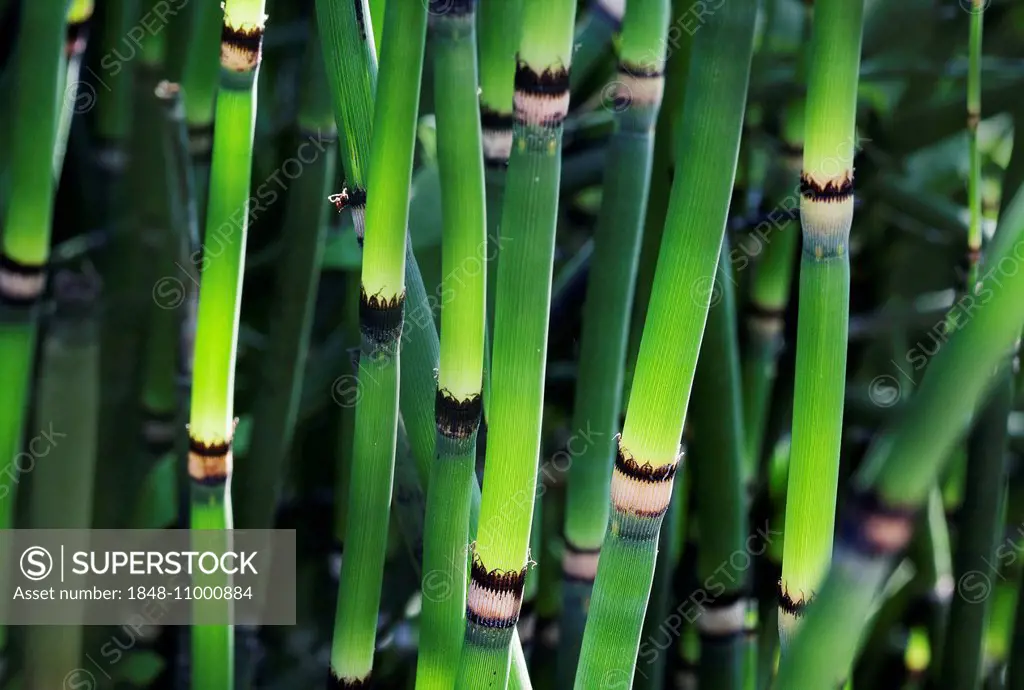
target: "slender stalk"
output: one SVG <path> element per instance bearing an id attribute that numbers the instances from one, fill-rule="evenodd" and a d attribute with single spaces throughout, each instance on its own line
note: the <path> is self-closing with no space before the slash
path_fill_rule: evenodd
<path id="1" fill-rule="evenodd" d="M 521 34 L 522 0 L 505 0 L 501 2 L 483 2 L 479 9 L 479 30 L 480 104 L 486 181 L 487 237 L 489 248 L 489 257 L 487 295 L 487 315 L 489 332 L 493 332 L 494 304 L 497 257 L 500 246 L 499 227 L 501 219 L 508 162 L 512 144 L 514 80 L 517 50 Z"/>
<path id="2" fill-rule="evenodd" d="M 279 500 L 284 468 L 294 436 L 319 279 L 328 206 L 321 202 L 333 187 L 336 133 L 318 38 L 314 38 L 307 46 L 305 78 L 299 108 L 295 155 L 302 164 L 301 172 L 289 190 L 283 230 L 286 238 L 271 309 L 274 319 L 269 327 L 263 379 L 253 404 L 253 431 L 248 460 L 236 473 L 238 495 L 245 497 L 239 506 L 237 523 L 244 529 L 272 529 Z"/>
<path id="3" fill-rule="evenodd" d="M 434 82 L 443 230 L 442 241 L 442 294 L 448 297 L 441 306 L 441 344 L 436 408 L 438 459 L 432 464 L 427 494 L 421 639 L 417 663 L 416 687 L 446 689 L 454 686 L 466 625 L 467 549 L 478 430 L 482 406 L 486 288 L 486 264 L 480 261 L 479 251 L 486 246 L 486 218 L 481 117 L 478 93 L 475 0 L 452 3 L 448 0 L 435 0 L 430 6 L 430 31 L 434 65 Z M 432 589 L 439 580 L 447 585 L 442 593 Z"/>
<path id="4" fill-rule="evenodd" d="M 332 3 L 317 0 L 317 14 L 334 105 L 335 117 L 342 138 L 347 185 L 346 194 L 357 234 L 361 236 L 365 223 L 365 177 L 370 148 L 371 116 L 377 71 L 375 58 L 365 30 L 366 6 L 347 3 Z M 433 464 L 437 432 L 435 414 L 436 386 L 435 371 L 439 361 L 439 344 L 437 332 L 423 279 L 407 237 L 406 252 L 406 300 L 408 308 L 402 333 L 402 349 L 399 406 L 408 434 L 422 485 L 428 486 L 430 469 Z M 511 688 L 530 688 L 530 683 L 518 634 L 512 637 L 513 670 L 509 683 Z M 470 539 L 477 533 L 481 495 L 478 482 L 473 481 L 470 509 Z M 494 259 L 496 247 L 488 246 L 487 261 Z"/>
<path id="5" fill-rule="evenodd" d="M 425 4 L 417 2 L 392 2 L 387 5 L 381 55 L 380 84 L 377 88 L 367 182 L 365 236 L 360 298 L 361 345 L 359 383 L 362 394 L 356 404 L 353 460 L 345 540 L 346 556 L 342 565 L 331 657 L 331 672 L 342 687 L 367 684 L 372 670 L 394 468 L 399 398 L 399 348 L 405 311 L 405 253 L 408 212 L 408 190 L 411 177 L 427 15 Z"/>
<path id="6" fill-rule="evenodd" d="M 189 428 L 189 473 L 191 480 L 191 528 L 197 530 L 227 530 L 233 527 L 230 484 L 233 465 L 232 444 L 236 422 L 234 414 L 234 383 L 244 258 L 249 220 L 249 194 L 257 94 L 256 87 L 262 51 L 265 0 L 225 0 L 220 59 L 220 86 L 216 101 L 211 181 L 206 217 L 207 239 L 217 235 L 222 244 L 219 256 L 204 256 L 198 309 Z M 234 681 L 233 625 L 202 625 L 191 628 L 193 690 L 230 690 Z M 195 606 L 213 609 L 207 601 Z M 230 584 L 211 581 L 202 584 Z"/>
<path id="7" fill-rule="evenodd" d="M 815 4 L 810 48 L 804 156 L 800 204 L 803 241 L 800 265 L 800 297 L 797 341 L 792 446 L 787 495 L 782 579 L 779 585 L 779 618 L 780 640 L 784 651 L 806 603 L 811 600 L 829 565 L 832 548 L 844 400 L 850 281 L 849 238 L 853 215 L 853 165 L 857 87 L 859 71 L 863 0 L 822 0 Z"/>
<path id="8" fill-rule="evenodd" d="M 995 551 L 1002 524 L 1001 499 L 1005 479 L 1004 470 L 1007 436 L 1007 412 L 1012 401 L 1013 387 L 1012 375 L 1003 369 L 995 391 L 979 412 L 976 424 L 968 439 L 968 461 L 964 497 L 958 528 L 957 548 L 954 557 L 954 575 L 961 588 L 977 573 L 987 573 L 996 560 Z M 952 690 L 973 690 L 981 679 L 983 667 L 983 643 L 993 599 L 987 595 L 980 601 L 961 592 L 951 602 L 944 641 L 941 678 L 944 686 Z"/>
<path id="9" fill-rule="evenodd" d="M 205 226 L 207 198 L 214 133 L 214 115 L 219 76 L 218 53 L 221 41 L 222 15 L 221 7 L 215 2 L 200 2 L 192 11 L 190 44 L 181 78 L 189 137 L 189 146 L 197 195 L 196 203 L 197 217 L 201 220 L 200 237 Z"/>
<path id="10" fill-rule="evenodd" d="M 37 453 L 30 498 L 28 527 L 32 529 L 89 529 L 91 525 L 99 401 L 99 342 L 96 304 L 98 285 L 93 278 L 62 272 L 55 277 L 57 309 L 43 342 L 40 360 L 41 378 L 36 413 L 39 425 L 54 431 L 51 441 L 35 444 L 46 449 Z M 80 623 L 56 626 L 33 626 L 28 629 L 23 685 L 24 690 L 42 690 L 63 686 L 68 669 L 77 667 L 82 653 L 84 630 Z M 68 602 L 64 613 L 69 619 L 82 621 L 84 602 Z"/>
<path id="11" fill-rule="evenodd" d="M 743 457 L 743 422 L 740 395 L 739 357 L 735 313 L 735 298 L 728 238 L 723 241 L 712 298 L 691 395 L 701 404 L 693 411 L 691 453 L 694 465 L 694 490 L 700 498 L 697 502 L 697 520 L 701 527 L 696 571 L 698 583 L 716 583 L 713 592 L 714 600 L 695 622 L 702 642 L 698 675 L 700 684 L 705 687 L 740 690 L 743 680 L 744 627 L 750 581 L 746 510 L 747 499 Z M 746 560 L 738 558 L 736 554 L 745 554 Z"/>
<path id="12" fill-rule="evenodd" d="M 1017 339 L 1024 320 L 1024 274 L 1018 270 L 1019 257 L 1024 255 L 1024 222 L 1019 213 L 1004 215 L 1001 232 L 1012 236 L 999 244 L 1004 251 L 992 253 L 971 307 L 973 315 L 932 358 L 922 384 L 901 413 L 898 428 L 890 428 L 874 443 L 854 481 L 855 492 L 845 509 L 832 568 L 813 606 L 808 608 L 799 632 L 780 666 L 777 689 L 788 690 L 832 687 L 846 676 L 874 598 L 890 572 L 893 558 L 902 551 L 912 532 L 915 514 L 921 507 L 955 443 L 961 438 L 989 386 L 994 373 Z"/>
<path id="13" fill-rule="evenodd" d="M 966 275 L 967 285 L 973 286 L 976 280 L 982 244 L 982 194 L 981 155 L 978 145 L 978 128 L 981 118 L 981 71 L 983 24 L 984 10 L 987 3 L 982 0 L 971 0 L 969 44 L 969 61 L 967 85 L 967 130 L 969 149 L 968 205 L 969 213 L 968 249 Z"/>
<path id="14" fill-rule="evenodd" d="M 85 88 L 79 93 L 81 85 L 80 72 L 89 34 L 88 26 L 93 14 L 96 0 L 72 0 L 68 9 L 65 48 L 67 63 L 65 78 L 65 86 L 62 92 L 61 111 L 54 153 L 54 175 L 59 180 L 63 165 L 72 120 L 75 114 L 91 108 L 94 100 L 94 95 Z"/>
<path id="15" fill-rule="evenodd" d="M 520 612 L 525 577 L 529 559 L 529 541 L 537 478 L 552 274 L 560 176 L 562 124 L 568 110 L 574 0 L 525 0 L 515 80 L 515 121 L 502 222 L 502 249 L 495 296 L 495 316 L 484 486 L 468 594 L 466 634 L 456 688 L 506 687 L 510 664 L 510 644 Z"/>
<path id="16" fill-rule="evenodd" d="M 766 220 L 757 224 L 744 242 L 746 255 L 755 257 L 755 266 L 750 281 L 750 295 L 745 314 L 747 345 L 743 358 L 743 401 L 744 405 L 746 478 L 748 482 L 755 481 L 765 448 L 764 430 L 779 357 L 783 346 L 784 313 L 790 298 L 799 232 L 799 223 L 786 217 L 794 208 L 793 191 L 797 186 L 803 156 L 805 100 L 801 97 L 787 104 L 782 115 L 782 151 L 780 156 L 778 182 L 766 185 L 773 207 Z M 803 49 L 797 65 L 797 83 L 806 83 L 806 64 L 810 58 L 808 49 Z M 813 16 L 812 5 L 806 3 L 803 26 L 808 27 Z"/>
<path id="17" fill-rule="evenodd" d="M 1006 690 L 1024 690 L 1024 598 L 1020 594 L 1024 589 L 1024 568 L 1021 568 L 1018 580 L 1018 597 L 1012 632 L 1009 654 L 1009 662 L 1007 671 Z"/>
<path id="18" fill-rule="evenodd" d="M 47 263 L 49 258 L 55 187 L 52 152 L 56 141 L 60 104 L 56 96 L 64 82 L 65 61 L 64 52 L 66 0 L 37 0 L 21 7 L 14 99 L 15 113 L 9 158 L 9 197 L 0 245 L 0 411 L 0 456 L 5 462 L 0 479 L 0 529 L 12 529 L 19 475 L 23 470 L 16 462 L 21 450 L 35 349 L 39 301 L 45 288 Z M 0 658 L 6 656 L 7 628 L 0 624 Z"/>
<path id="19" fill-rule="evenodd" d="M 652 581 L 658 531 L 672 495 L 673 480 L 678 468 L 681 437 L 725 229 L 736 166 L 751 61 L 756 5 L 752 3 L 726 3 L 713 14 L 695 35 L 676 147 L 677 166 L 651 297 L 611 483 L 611 516 L 602 550 L 575 685 L 581 689 L 617 682 L 624 685 L 632 681 L 641 628 Z M 709 609 L 704 615 L 727 621 L 732 620 L 732 607 Z M 705 161 L 717 161 L 709 169 Z"/>
<path id="20" fill-rule="evenodd" d="M 617 80 L 616 129 L 610 140 L 601 210 L 595 231 L 594 250 L 584 306 L 573 428 L 593 430 L 597 442 L 587 444 L 569 467 L 566 498 L 565 549 L 563 560 L 563 602 L 560 625 L 559 679 L 566 686 L 574 679 L 586 620 L 586 607 L 589 602 L 609 514 L 609 487 L 615 455 L 615 438 L 620 420 L 625 362 L 633 294 L 651 175 L 655 125 L 662 99 L 670 4 L 668 0 L 631 0 L 624 19 Z"/>

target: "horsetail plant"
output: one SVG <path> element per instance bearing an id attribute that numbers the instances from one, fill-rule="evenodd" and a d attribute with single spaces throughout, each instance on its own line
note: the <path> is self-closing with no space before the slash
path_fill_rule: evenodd
<path id="1" fill-rule="evenodd" d="M 733 555 L 747 551 L 747 499 L 743 457 L 743 422 L 740 395 L 740 373 L 734 289 L 727 236 L 723 243 L 692 389 L 692 397 L 699 402 L 692 415 L 690 454 L 692 458 L 697 521 L 700 527 L 700 544 L 697 552 L 696 573 L 698 582 L 714 582 L 726 563 L 729 577 L 722 577 L 715 588 L 715 603 L 695 621 L 702 645 L 697 677 L 701 686 L 737 690 L 743 688 L 745 643 L 744 630 L 750 584 L 750 571 L 735 565 Z"/>
<path id="2" fill-rule="evenodd" d="M 450 296 L 441 306 L 441 336 L 436 405 L 437 459 L 431 466 L 427 492 L 424 543 L 424 574 L 420 645 L 417 662 L 416 687 L 446 689 L 454 686 L 466 624 L 466 592 L 471 495 L 474 481 L 477 433 L 481 419 L 486 320 L 487 271 L 478 254 L 486 244 L 486 217 L 481 118 L 477 83 L 476 0 L 432 0 L 429 6 L 431 47 L 434 58 L 434 82 L 442 213 L 442 294 Z M 437 579 L 446 585 L 441 592 L 435 589 Z"/>
<path id="3" fill-rule="evenodd" d="M 849 238 L 853 215 L 853 158 L 863 10 L 864 0 L 824 0 L 814 3 L 805 118 L 804 161 L 800 181 L 800 209 L 803 238 L 801 261 L 792 442 L 786 508 L 783 571 L 779 586 L 779 619 L 780 641 L 783 649 L 827 570 L 832 552 L 844 399 L 850 284 Z"/>
<path id="4" fill-rule="evenodd" d="M 305 78 L 298 111 L 297 154 L 303 165 L 302 173 L 290 187 L 284 223 L 286 244 L 281 261 L 271 313 L 277 315 L 269 328 L 265 375 L 253 405 L 253 429 L 248 460 L 236 475 L 238 492 L 248 498 L 241 506 L 237 522 L 244 529 L 271 529 L 280 495 L 284 467 L 295 433 L 302 379 L 312 326 L 324 239 L 324 224 L 329 207 L 321 202 L 334 182 L 336 132 L 318 38 L 314 37 L 307 46 Z"/>
<path id="5" fill-rule="evenodd" d="M 1018 265 L 1024 255 L 1024 223 L 1019 213 L 1003 216 L 999 232 L 1008 236 L 990 256 L 976 294 L 981 304 L 930 361 L 923 381 L 894 424 L 876 439 L 856 476 L 840 522 L 834 558 L 827 579 L 801 622 L 800 629 L 780 663 L 776 689 L 789 690 L 834 687 L 846 677 L 875 596 L 892 571 L 892 561 L 908 544 L 917 516 L 956 443 L 961 439 L 1000 366 L 1018 338 L 1024 321 L 1024 274 Z M 1024 193 L 1018 192 L 1015 201 L 1024 201 Z"/>
<path id="6" fill-rule="evenodd" d="M 624 685 L 632 681 L 643 619 L 651 587 L 658 533 L 672 494 L 689 396 L 704 330 L 732 192 L 750 68 L 756 10 L 755 3 L 726 3 L 711 15 L 694 38 L 676 148 L 677 164 L 652 293 L 611 482 L 611 515 L 602 549 L 574 687 L 593 688 L 614 680 Z M 725 636 L 737 632 L 743 627 L 744 602 L 718 598 L 703 613 L 703 627 Z M 650 89 L 661 78 L 659 74 L 642 86 Z M 720 161 L 709 170 L 703 160 Z"/>
<path id="7" fill-rule="evenodd" d="M 28 527 L 32 529 L 88 529 L 91 525 L 99 401 L 99 345 L 97 309 L 98 282 L 94 276 L 61 271 L 54 278 L 55 307 L 40 353 L 41 376 L 36 409 L 37 420 L 57 431 L 53 444 L 35 470 L 29 498 Z M 62 687 L 68 668 L 75 668 L 82 654 L 85 602 L 71 601 L 64 604 L 70 608 L 69 618 L 78 624 L 28 627 L 23 687 L 31 689 Z"/>
<path id="8" fill-rule="evenodd" d="M 510 644 L 520 612 L 524 583 L 529 560 L 529 541 L 537 477 L 551 287 L 560 175 L 562 124 L 569 106 L 569 77 L 575 4 L 573 0 L 524 0 L 515 82 L 513 138 L 501 227 L 503 245 L 498 267 L 484 487 L 467 597 L 466 633 L 456 688 L 506 687 L 510 664 Z"/>
<path id="9" fill-rule="evenodd" d="M 386 6 L 380 82 L 374 106 L 373 137 L 370 151 L 366 200 L 366 226 L 360 296 L 361 343 L 359 381 L 362 396 L 356 401 L 351 483 L 346 524 L 345 555 L 341 570 L 330 671 L 339 687 L 360 687 L 370 681 L 382 580 L 395 459 L 399 393 L 399 356 L 405 306 L 405 257 L 408 192 L 411 177 L 427 15 L 426 6 L 418 2 L 391 2 Z"/>
<path id="10" fill-rule="evenodd" d="M 52 155 L 56 141 L 61 102 L 56 96 L 64 83 L 65 60 L 64 51 L 66 0 L 37 0 L 21 7 L 17 77 L 14 101 L 16 109 L 9 158 L 10 174 L 8 203 L 0 243 L 0 407 L 0 458 L 14 459 L 20 451 L 35 351 L 40 300 L 45 288 L 55 189 Z M 18 481 L 9 484 L 5 478 L 0 485 L 0 530 L 12 529 Z M 0 624 L 0 664 L 6 655 L 7 627 Z"/>
<path id="11" fill-rule="evenodd" d="M 366 24 L 368 15 L 364 6 L 351 3 L 331 3 L 317 0 L 317 17 L 334 105 L 335 117 L 342 138 L 347 187 L 344 193 L 333 198 L 344 203 L 351 211 L 357 235 L 361 240 L 365 224 L 366 174 L 370 152 L 371 115 L 376 82 L 377 66 Z M 405 268 L 407 313 L 402 330 L 399 406 L 422 484 L 428 485 L 437 437 L 435 371 L 439 362 L 439 340 L 424 282 L 407 235 Z M 523 651 L 518 636 L 514 634 L 512 641 L 513 666 L 509 686 L 514 689 L 530 687 Z M 470 507 L 469 538 L 475 536 L 478 525 L 481 496 L 479 486 L 474 477 Z M 488 261 L 494 256 L 496 247 L 488 247 Z M 347 513 L 344 518 L 338 517 L 336 522 L 347 523 Z M 486 112 L 481 112 L 481 119 L 486 120 Z M 482 135 L 486 143 L 486 126 Z"/>
<path id="12" fill-rule="evenodd" d="M 610 140 L 601 210 L 595 231 L 594 250 L 584 306 L 573 428 L 593 430 L 596 442 L 587 444 L 569 467 L 567 479 L 563 561 L 563 600 L 559 630 L 559 676 L 564 684 L 572 683 L 582 641 L 586 614 L 609 514 L 608 494 L 615 454 L 615 437 L 620 421 L 625 362 L 634 287 L 650 182 L 655 127 L 661 103 L 670 0 L 631 0 L 624 17 L 617 81 L 616 129 Z"/>
<path id="13" fill-rule="evenodd" d="M 574 62 L 576 67 L 570 76 L 571 88 L 574 92 L 590 74 L 600 61 L 613 38 L 620 29 L 626 9 L 626 0 L 591 0 L 580 19 L 574 37 Z"/>
<path id="14" fill-rule="evenodd" d="M 248 207 L 257 92 L 256 87 L 262 52 L 265 0 L 225 0 L 220 58 L 220 85 L 215 104 L 215 126 L 208 206 L 206 213 L 207 239 L 215 232 L 223 245 L 218 256 L 203 256 L 196 334 L 190 415 L 188 468 L 191 481 L 190 527 L 195 530 L 227 530 L 233 527 L 230 484 L 233 462 L 235 368 L 244 259 L 249 218 Z M 230 690 L 234 681 L 233 627 L 229 625 L 199 625 L 192 627 L 192 687 L 197 690 Z M 211 607 L 209 602 L 196 603 L 196 609 Z M 211 580 L 203 584 L 230 584 Z"/>
<path id="15" fill-rule="evenodd" d="M 206 202 L 212 153 L 215 104 L 218 85 L 219 65 L 217 54 L 221 39 L 222 15 L 220 6 L 215 2 L 202 2 L 192 10 L 192 47 L 187 54 L 181 81 L 189 139 L 189 151 L 191 156 L 197 196 L 196 202 L 198 218 L 205 222 L 206 214 Z"/>
<path id="16" fill-rule="evenodd" d="M 508 162 L 512 144 L 514 118 L 513 107 L 516 54 L 521 33 L 522 0 L 506 0 L 502 2 L 483 2 L 478 11 L 480 39 L 479 43 L 480 103 L 486 185 L 487 237 L 491 259 L 488 269 L 487 316 L 489 332 L 493 327 L 497 250 L 500 246 L 499 230 Z"/>

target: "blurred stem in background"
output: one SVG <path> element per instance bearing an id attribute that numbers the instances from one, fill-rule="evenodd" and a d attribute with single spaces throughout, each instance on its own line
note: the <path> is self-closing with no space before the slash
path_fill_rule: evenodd
<path id="1" fill-rule="evenodd" d="M 800 177 L 802 242 L 792 444 L 786 506 L 783 571 L 779 586 L 779 631 L 783 654 L 805 606 L 813 597 L 831 561 L 845 390 L 850 281 L 850 232 L 853 216 L 853 161 L 856 143 L 856 110 L 864 0 L 821 0 L 815 3 L 812 25 L 806 108 L 803 169 Z"/>
<path id="2" fill-rule="evenodd" d="M 559 683 L 568 686 L 575 676 L 591 592 L 609 516 L 609 488 L 616 449 L 616 436 L 620 421 L 626 352 L 637 265 L 650 184 L 655 134 L 654 130 L 662 100 L 670 7 L 668 0 L 631 0 L 624 19 L 618 71 L 611 100 L 604 104 L 615 113 L 616 127 L 609 142 L 600 213 L 594 236 L 594 249 L 582 314 L 580 351 L 572 428 L 595 438 L 580 449 L 569 449 L 574 456 L 568 470 L 564 535 L 562 609 L 559 630 Z"/>
<path id="3" fill-rule="evenodd" d="M 312 326 L 329 205 L 323 202 L 331 191 L 335 179 L 336 132 L 318 36 L 308 43 L 304 63 L 305 67 L 294 146 L 294 157 L 302 164 L 301 171 L 289 189 L 283 225 L 283 245 L 270 312 L 272 318 L 268 332 L 268 346 L 264 354 L 263 376 L 253 403 L 253 430 L 248 460 L 235 474 L 235 489 L 239 497 L 236 523 L 242 529 L 273 529 L 276 507 L 280 502 L 286 460 L 291 453 Z M 260 200 L 273 205 L 279 193 L 270 189 L 274 195 Z"/>
<path id="4" fill-rule="evenodd" d="M 515 79 L 515 121 L 501 226 L 502 247 L 495 292 L 495 315 L 484 488 L 467 597 L 467 628 L 456 688 L 475 688 L 487 683 L 507 684 L 510 664 L 510 646 L 520 613 L 526 571 L 530 564 L 529 542 L 536 487 L 544 393 L 552 274 L 561 168 L 562 125 L 569 106 L 569 70 L 572 59 L 572 34 L 576 3 L 572 0 L 525 0 Z"/>
<path id="5" fill-rule="evenodd" d="M 40 303 L 45 287 L 50 250 L 55 188 L 53 161 L 62 99 L 57 97 L 66 82 L 64 49 L 67 0 L 36 0 L 22 4 L 16 62 L 15 114 L 9 159 L 9 198 L 0 243 L 0 411 L 0 456 L 4 461 L 3 475 L 0 479 L 0 529 L 12 529 L 19 474 L 26 470 L 16 464 L 21 453 L 32 377 Z M 4 674 L 7 652 L 7 626 L 0 624 L 0 681 Z M 10 562 L 10 556 L 3 556 L 0 560 Z"/>
<path id="6" fill-rule="evenodd" d="M 224 530 L 233 528 L 230 482 L 233 462 L 235 373 L 245 249 L 249 222 L 249 201 L 256 108 L 256 85 L 262 53 L 265 0 L 227 0 L 224 7 L 220 57 L 220 85 L 215 108 L 215 126 L 208 206 L 206 214 L 207 245 L 203 250 L 190 415 L 188 468 L 191 481 L 191 528 L 195 530 Z M 234 683 L 234 630 L 232 625 L 195 625 L 192 629 L 192 690 L 230 690 Z M 194 605 L 197 618 L 219 609 L 230 619 L 230 602 L 203 602 Z M 201 578 L 199 584 L 215 586 L 231 584 L 227 576 L 215 575 Z M 218 240 L 218 252 L 209 251 L 215 233 Z"/>
<path id="7" fill-rule="evenodd" d="M 91 524 L 97 448 L 99 398 L 99 334 L 97 313 L 99 286 L 96 276 L 63 271 L 54 276 L 55 307 L 40 354 L 40 380 L 34 427 L 53 431 L 45 454 L 40 453 L 32 479 L 27 529 L 88 529 Z M 56 626 L 32 626 L 27 629 L 23 689 L 43 690 L 62 687 L 68 676 L 67 669 L 78 667 L 83 651 L 83 628 L 80 623 Z M 85 602 L 67 602 L 69 619 L 81 621 L 85 616 Z"/>
<path id="8" fill-rule="evenodd" d="M 611 482 L 611 517 L 603 545 L 575 683 L 576 688 L 593 688 L 612 679 L 622 683 L 632 683 L 643 621 L 652 582 L 658 531 L 672 496 L 673 480 L 678 467 L 681 437 L 725 229 L 735 172 L 747 90 L 757 9 L 754 3 L 727 3 L 707 19 L 695 36 L 687 80 L 687 95 L 681 112 L 676 149 L 677 166 L 643 335 Z M 720 600 L 703 615 L 728 620 L 732 602 Z M 717 161 L 709 170 L 706 161 Z"/>

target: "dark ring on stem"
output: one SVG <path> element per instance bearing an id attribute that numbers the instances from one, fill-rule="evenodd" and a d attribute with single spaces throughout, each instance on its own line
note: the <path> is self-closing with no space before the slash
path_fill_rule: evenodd
<path id="1" fill-rule="evenodd" d="M 463 400 L 458 400 L 446 389 L 438 389 L 435 398 L 435 415 L 437 428 L 440 434 L 451 439 L 467 439 L 477 432 L 482 409 L 482 397 L 478 394 L 474 394 Z"/>
<path id="2" fill-rule="evenodd" d="M 543 73 L 537 74 L 525 61 L 517 60 L 516 70 L 514 79 L 515 91 L 526 94 L 543 96 L 560 97 L 569 91 L 569 71 L 563 67 L 554 68 L 550 67 L 546 68 Z"/>
<path id="3" fill-rule="evenodd" d="M 567 536 L 564 536 L 564 552 L 562 560 L 562 578 L 564 582 L 577 583 L 588 585 L 592 585 L 596 578 L 596 564 L 593 575 L 582 576 L 579 572 L 572 572 L 571 566 L 573 562 L 571 556 L 579 557 L 579 560 L 584 561 L 579 565 L 586 565 L 589 570 L 590 565 L 587 561 L 591 558 L 598 558 L 601 551 L 600 546 L 593 548 L 584 548 L 578 547 L 571 542 Z M 567 569 L 567 565 L 571 567 Z M 566 556 L 570 557 L 568 560 Z"/>
<path id="4" fill-rule="evenodd" d="M 225 22 L 222 27 L 221 40 L 220 63 L 223 68 L 238 73 L 245 73 L 253 71 L 260 63 L 262 55 L 263 33 L 263 28 L 259 26 L 247 26 L 233 27 Z"/>
<path id="5" fill-rule="evenodd" d="M 67 25 L 65 49 L 67 57 L 80 54 L 84 52 L 89 32 L 89 21 L 91 18 L 91 13 L 90 15 Z"/>
<path id="6" fill-rule="evenodd" d="M 369 690 L 372 686 L 372 677 L 368 676 L 364 679 L 352 681 L 347 681 L 337 676 L 332 669 L 328 669 L 327 673 L 328 677 L 327 685 L 330 690 Z"/>
<path id="7" fill-rule="evenodd" d="M 651 64 L 647 64 L 631 63 L 627 61 L 619 61 L 617 68 L 618 73 L 630 77 L 637 79 L 652 79 L 664 77 L 664 71 L 656 68 Z"/>
<path id="8" fill-rule="evenodd" d="M 187 129 L 189 154 L 194 163 L 208 163 L 212 161 L 212 154 L 214 125 L 211 123 L 198 125 L 189 125 Z"/>
<path id="9" fill-rule="evenodd" d="M 771 307 L 758 303 L 755 299 L 751 299 L 747 304 L 745 310 L 749 318 L 770 321 L 779 321 L 783 320 L 785 313 L 785 307 Z"/>
<path id="10" fill-rule="evenodd" d="M 232 441 L 209 444 L 189 436 L 189 475 L 192 481 L 201 485 L 213 487 L 221 486 L 226 482 L 228 473 L 228 458 L 231 453 Z"/>
<path id="11" fill-rule="evenodd" d="M 871 557 L 893 555 L 900 553 L 909 541 L 913 531 L 917 510 L 913 507 L 888 505 L 875 490 L 856 491 L 848 502 L 841 516 L 838 533 L 839 540 L 842 545 L 859 553 Z"/>
<path id="12" fill-rule="evenodd" d="M 678 463 L 663 465 L 655 468 L 648 463 L 640 464 L 621 447 L 621 441 L 617 448 L 614 467 L 628 478 L 643 482 L 654 483 L 659 483 L 672 480 L 677 470 Z"/>
<path id="13" fill-rule="evenodd" d="M 25 308 L 35 306 L 40 300 L 45 288 L 47 269 L 46 264 L 38 265 L 23 263 L 0 251 L 0 303 L 12 308 Z"/>
<path id="14" fill-rule="evenodd" d="M 509 112 L 502 112 L 481 104 L 480 109 L 481 125 L 482 129 L 499 130 L 511 130 L 515 123 L 515 118 L 513 113 Z"/>
<path id="15" fill-rule="evenodd" d="M 359 309 L 360 329 L 363 336 L 375 343 L 383 345 L 389 345 L 395 343 L 400 339 L 403 327 L 404 315 L 405 293 L 388 298 L 384 298 L 377 295 L 368 295 L 361 287 Z"/>
<path id="16" fill-rule="evenodd" d="M 813 598 L 813 594 L 807 598 L 802 598 L 798 601 L 792 598 L 787 589 L 785 589 L 780 578 L 777 585 L 777 597 L 779 609 L 796 618 L 803 617 L 806 606 Z"/>
<path id="17" fill-rule="evenodd" d="M 499 569 L 488 571 L 479 556 L 474 554 L 471 570 L 471 582 L 467 600 L 466 614 L 469 621 L 479 626 L 492 629 L 512 629 L 516 624 L 520 616 L 527 567 L 519 571 L 506 571 Z M 503 605 L 512 609 L 509 615 L 505 616 L 486 615 L 474 610 L 475 589 L 482 590 L 487 600 L 483 602 L 495 608 Z M 496 601 L 506 597 L 506 602 Z"/>
<path id="18" fill-rule="evenodd" d="M 732 607 L 748 598 L 747 592 L 741 590 L 726 592 L 711 600 L 703 603 L 704 611 L 700 614 L 705 617 L 709 613 L 716 610 L 722 610 Z M 746 634 L 746 607 L 743 611 L 743 619 L 740 625 L 733 630 L 723 631 L 714 631 L 705 629 L 698 624 L 698 630 L 701 640 L 707 642 L 727 642 Z"/>
<path id="19" fill-rule="evenodd" d="M 805 173 L 801 173 L 800 180 L 800 193 L 802 197 L 811 201 L 824 202 L 842 202 L 852 197 L 854 192 L 852 176 L 847 172 L 839 181 L 831 180 L 822 186 Z"/>

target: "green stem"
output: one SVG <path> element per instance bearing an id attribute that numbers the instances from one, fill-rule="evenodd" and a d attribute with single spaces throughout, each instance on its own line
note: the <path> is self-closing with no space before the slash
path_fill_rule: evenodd
<path id="1" fill-rule="evenodd" d="M 676 145 L 677 166 L 647 315 L 611 483 L 611 516 L 603 545 L 575 685 L 580 689 L 631 683 L 655 562 L 656 538 L 671 497 L 690 392 L 706 320 L 733 187 L 751 60 L 756 8 L 752 3 L 726 3 L 707 19 L 695 36 Z"/>

